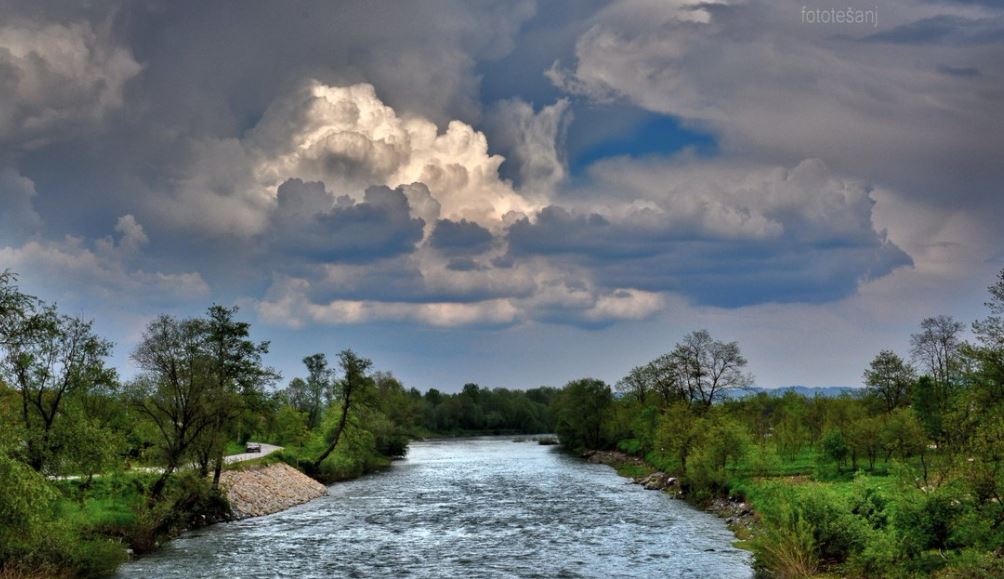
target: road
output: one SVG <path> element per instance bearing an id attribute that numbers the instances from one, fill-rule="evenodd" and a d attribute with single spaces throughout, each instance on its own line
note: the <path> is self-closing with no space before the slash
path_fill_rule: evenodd
<path id="1" fill-rule="evenodd" d="M 255 453 L 243 453 L 225 456 L 223 461 L 227 464 L 230 464 L 253 460 L 266 456 L 272 453 L 283 449 L 284 447 L 263 443 L 258 443 L 261 448 L 261 452 Z M 132 472 L 138 472 L 159 473 L 163 472 L 163 467 L 136 467 L 131 469 Z M 85 478 L 83 475 L 64 475 L 62 476 L 50 476 L 49 479 L 56 480 L 75 480 Z M 98 474 L 94 477 L 99 477 L 103 475 Z"/>
<path id="2" fill-rule="evenodd" d="M 259 443 L 261 448 L 261 451 L 257 453 L 244 453 L 226 456 L 224 459 L 225 463 L 229 464 L 257 459 L 272 453 L 283 449 L 283 447 L 264 443 Z"/>

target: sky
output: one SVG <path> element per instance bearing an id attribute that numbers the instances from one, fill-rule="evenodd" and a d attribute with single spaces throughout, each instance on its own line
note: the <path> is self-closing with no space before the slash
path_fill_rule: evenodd
<path id="1" fill-rule="evenodd" d="M 258 338 L 272 341 L 268 361 L 289 379 L 302 373 L 303 356 L 352 348 L 412 387 L 458 391 L 464 383 L 523 388 L 592 376 L 612 382 L 671 348 L 684 334 L 704 327 L 720 340 L 738 340 L 759 387 L 857 385 L 868 362 L 882 348 L 908 354 L 909 336 L 928 315 L 949 314 L 967 323 L 983 316 L 986 291 L 1004 261 L 1004 3 L 994 0 L 819 1 L 741 0 L 230 2 L 0 1 L 0 268 L 15 271 L 23 289 L 88 319 L 117 346 L 112 361 L 126 378 L 136 372 L 129 358 L 153 315 L 197 316 L 213 303 L 237 305 Z"/>

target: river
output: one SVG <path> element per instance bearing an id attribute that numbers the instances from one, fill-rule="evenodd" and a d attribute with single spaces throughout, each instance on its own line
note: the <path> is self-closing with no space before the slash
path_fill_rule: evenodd
<path id="1" fill-rule="evenodd" d="M 647 491 L 616 474 L 609 466 L 589 464 L 554 447 L 496 437 L 413 442 L 407 458 L 381 473 L 331 486 L 327 496 L 274 515 L 216 525 L 182 535 L 156 553 L 122 565 L 118 577 L 153 579 L 163 577 L 195 578 L 320 577 L 752 577 L 749 554 L 732 546 L 734 537 L 721 520 L 657 491 Z"/>

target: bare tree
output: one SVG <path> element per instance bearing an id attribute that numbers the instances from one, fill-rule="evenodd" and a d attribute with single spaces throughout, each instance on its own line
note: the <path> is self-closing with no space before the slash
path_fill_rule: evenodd
<path id="1" fill-rule="evenodd" d="M 924 319 L 921 324 L 921 332 L 911 335 L 911 354 L 913 361 L 929 374 L 940 387 L 945 388 L 958 384 L 962 367 L 961 360 L 962 343 L 961 334 L 965 326 L 950 316 L 940 315 Z"/>
<path id="2" fill-rule="evenodd" d="M 737 342 L 722 342 L 713 339 L 707 330 L 698 330 L 684 337 L 671 354 L 682 390 L 691 402 L 708 407 L 731 391 L 750 387 L 753 380 L 751 375 L 743 371 L 748 362 L 741 353 Z"/>

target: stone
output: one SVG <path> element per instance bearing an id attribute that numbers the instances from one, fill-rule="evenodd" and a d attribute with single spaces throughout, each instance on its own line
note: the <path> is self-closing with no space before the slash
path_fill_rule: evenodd
<path id="1" fill-rule="evenodd" d="M 277 463 L 263 467 L 245 470 L 230 470 L 223 473 L 221 479 L 221 485 L 225 490 L 234 518 L 241 519 L 275 513 L 327 494 L 327 487 L 284 463 Z"/>

